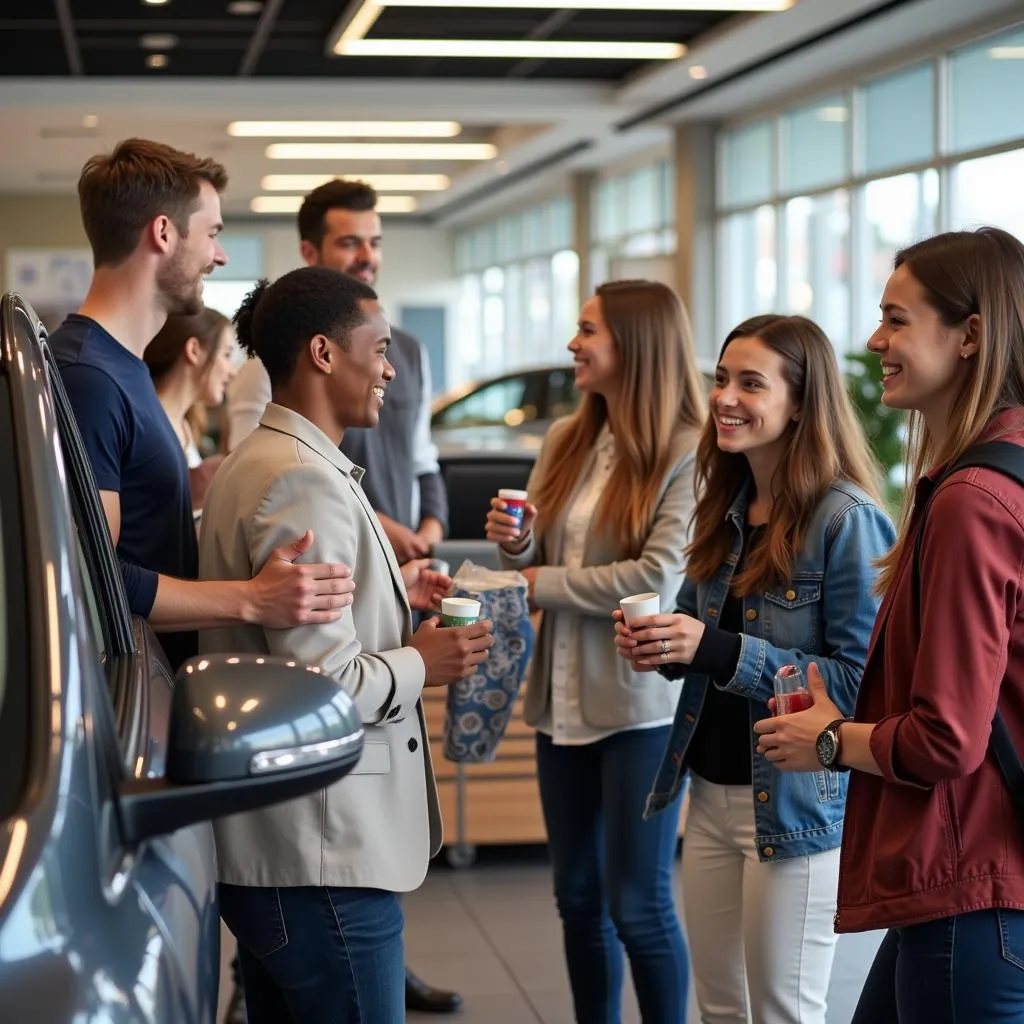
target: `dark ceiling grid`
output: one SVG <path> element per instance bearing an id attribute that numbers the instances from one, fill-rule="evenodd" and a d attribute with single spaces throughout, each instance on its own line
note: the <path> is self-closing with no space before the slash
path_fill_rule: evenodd
<path id="1" fill-rule="evenodd" d="M 266 0 L 259 15 L 233 16 L 228 11 L 228 0 L 175 0 L 160 6 L 147 6 L 137 0 L 6 0 L 0 20 L 0 78 L 14 76 L 183 78 L 244 76 L 257 78 L 406 79 L 434 76 L 451 79 L 512 79 L 621 82 L 649 63 L 615 60 L 551 60 L 337 57 L 325 53 L 325 44 L 346 0 Z M 603 11 L 448 8 L 439 0 L 434 8 L 385 8 L 368 35 L 373 38 L 581 39 L 631 41 L 675 41 L 687 43 L 731 16 L 728 12 L 670 13 L 629 10 L 629 0 L 622 0 L 622 12 Z M 165 68 L 147 69 L 139 37 L 155 32 L 178 37 Z"/>
<path id="2" fill-rule="evenodd" d="M 55 4 L 63 42 L 70 72 L 74 76 L 83 76 L 83 66 L 80 52 L 75 34 L 70 7 L 70 0 L 55 0 Z"/>

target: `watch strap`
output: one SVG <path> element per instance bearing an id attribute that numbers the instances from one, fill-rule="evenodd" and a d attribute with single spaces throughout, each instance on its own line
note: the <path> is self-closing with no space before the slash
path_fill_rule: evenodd
<path id="1" fill-rule="evenodd" d="M 851 720 L 845 717 L 833 721 L 827 725 L 823 731 L 831 734 L 833 738 L 835 746 L 835 757 L 830 765 L 826 766 L 829 770 L 840 772 L 845 771 L 850 771 L 849 766 L 838 763 L 839 747 L 839 727 Z"/>

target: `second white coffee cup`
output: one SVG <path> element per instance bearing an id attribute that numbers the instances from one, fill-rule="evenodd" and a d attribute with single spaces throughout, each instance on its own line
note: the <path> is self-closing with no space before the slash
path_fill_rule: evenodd
<path id="1" fill-rule="evenodd" d="M 620 600 L 620 606 L 627 626 L 637 619 L 660 614 L 660 595 L 652 592 L 629 596 Z"/>

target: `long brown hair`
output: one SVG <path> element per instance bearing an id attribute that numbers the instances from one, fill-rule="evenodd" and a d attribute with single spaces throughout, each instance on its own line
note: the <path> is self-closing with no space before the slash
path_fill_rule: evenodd
<path id="1" fill-rule="evenodd" d="M 568 428 L 556 435 L 544 478 L 534 485 L 531 499 L 540 509 L 537 526 L 539 536 L 556 521 L 566 507 L 603 426 L 609 422 L 616 444 L 616 464 L 594 515 L 598 528 L 623 539 L 630 558 L 640 554 L 649 532 L 664 476 L 676 458 L 687 433 L 695 440 L 706 415 L 705 391 L 696 363 L 689 320 L 682 302 L 674 291 L 661 283 L 642 280 L 623 280 L 603 284 L 595 290 L 618 356 L 619 393 L 612 409 L 602 395 L 586 393 Z"/>
<path id="2" fill-rule="evenodd" d="M 966 361 L 965 371 L 949 410 L 949 430 L 943 445 L 938 447 L 917 410 L 909 413 L 906 465 L 908 483 L 915 481 L 931 468 L 954 460 L 976 441 L 994 415 L 1012 408 L 1024 409 L 1024 244 L 1008 232 L 991 226 L 975 230 L 942 233 L 899 251 L 895 257 L 894 270 L 904 266 L 923 289 L 927 301 L 947 328 L 961 325 L 974 314 L 980 318 L 977 355 Z M 898 539 L 893 549 L 880 562 L 879 590 L 884 591 L 894 580 L 896 567 L 908 538 L 915 489 L 910 485 L 905 494 Z"/>
<path id="3" fill-rule="evenodd" d="M 219 312 L 205 306 L 200 312 L 194 315 L 172 315 L 146 348 L 143 356 L 155 385 L 159 387 L 160 381 L 177 365 L 189 340 L 194 337 L 199 341 L 205 355 L 204 368 L 208 371 L 216 357 L 224 329 L 232 326 L 230 320 Z M 194 440 L 198 444 L 206 429 L 207 423 L 206 410 L 199 402 L 190 407 L 185 418 Z"/>
<path id="4" fill-rule="evenodd" d="M 817 506 L 835 480 L 848 480 L 879 501 L 880 474 L 846 390 L 833 346 L 820 327 L 806 317 L 768 314 L 749 319 L 732 330 L 724 341 L 719 358 L 736 338 L 755 338 L 782 357 L 783 375 L 801 415 L 787 427 L 787 446 L 773 477 L 771 514 L 763 540 L 749 554 L 733 583 L 733 591 L 741 597 L 790 582 L 795 557 Z M 696 475 L 699 496 L 694 515 L 694 536 L 687 550 L 687 574 L 700 583 L 714 578 L 732 552 L 733 535 L 723 526 L 727 512 L 751 476 L 745 455 L 720 450 L 713 416 L 707 422 L 697 450 Z"/>

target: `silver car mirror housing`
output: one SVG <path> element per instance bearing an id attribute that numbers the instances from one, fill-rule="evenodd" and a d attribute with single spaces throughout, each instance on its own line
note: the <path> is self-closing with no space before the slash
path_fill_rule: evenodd
<path id="1" fill-rule="evenodd" d="M 165 774 L 161 779 L 131 779 L 122 784 L 119 802 L 122 834 L 128 845 L 196 823 L 279 803 L 323 788 L 341 779 L 358 761 L 363 745 L 363 730 L 358 712 L 348 694 L 316 667 L 269 655 L 223 655 L 190 658 L 176 673 Z"/>

